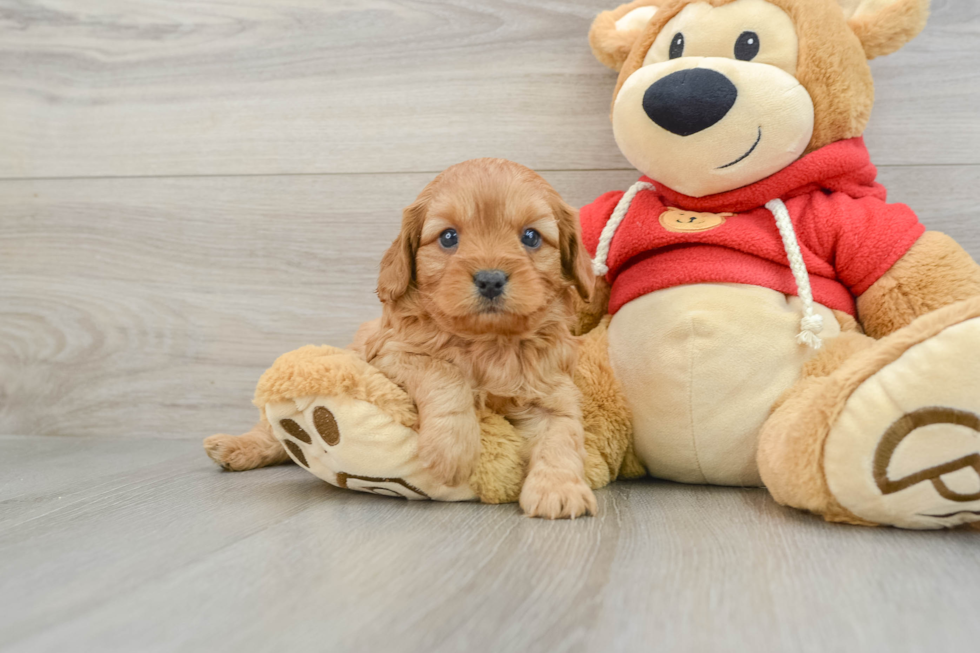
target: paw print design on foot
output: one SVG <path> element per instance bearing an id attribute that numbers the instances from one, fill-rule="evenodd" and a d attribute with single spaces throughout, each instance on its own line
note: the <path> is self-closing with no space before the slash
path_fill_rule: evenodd
<path id="1" fill-rule="evenodd" d="M 875 453 L 874 468 L 875 481 L 883 495 L 893 494 L 927 481 L 941 497 L 953 502 L 966 503 L 980 501 L 980 451 L 972 452 L 955 459 L 894 479 L 890 467 L 899 446 L 919 429 L 934 426 L 944 426 L 947 430 L 955 432 L 957 427 L 965 427 L 980 436 L 980 416 L 974 413 L 946 407 L 926 407 L 903 416 L 891 426 L 880 441 Z M 969 433 L 963 433 L 967 440 L 963 444 L 966 451 L 980 450 L 980 443 L 970 443 Z M 950 517 L 954 514 L 944 515 L 931 515 L 937 517 Z M 979 515 L 980 511 L 963 511 Z M 895 467 L 901 467 L 901 462 L 897 461 Z"/>
<path id="2" fill-rule="evenodd" d="M 412 485 L 403 479 L 395 478 L 381 478 L 351 475 L 341 472 L 338 476 L 338 485 L 341 487 L 385 496 L 400 497 L 408 499 L 430 499 L 428 495 L 420 489 Z"/>
<path id="3" fill-rule="evenodd" d="M 310 466 L 302 449 L 295 441 L 309 445 L 313 445 L 313 440 L 307 431 L 292 418 L 283 418 L 278 423 L 279 427 L 291 437 L 286 438 L 279 436 L 280 440 L 295 461 L 308 470 Z M 339 444 L 340 436 L 336 421 L 329 409 L 324 406 L 316 406 L 313 411 L 313 417 L 312 421 L 316 432 L 326 446 L 334 446 Z"/>
<path id="4" fill-rule="evenodd" d="M 867 521 L 915 529 L 951 527 L 980 520 L 980 316 L 949 326 L 913 346 L 865 380 L 848 398 L 829 433 L 824 447 L 824 471 L 830 491 L 845 509 Z"/>
<path id="5" fill-rule="evenodd" d="M 452 496 L 447 500 L 467 500 L 473 493 L 467 488 L 444 488 L 435 484 L 417 456 L 415 431 L 397 423 L 374 405 L 346 397 L 317 397 L 266 406 L 266 413 L 275 434 L 295 462 L 315 475 L 338 487 L 385 496 L 422 500 Z"/>
<path id="6" fill-rule="evenodd" d="M 256 403 L 264 412 L 274 434 L 295 462 L 318 477 L 338 487 L 386 496 L 395 496 L 413 500 L 433 499 L 451 501 L 473 500 L 477 494 L 466 484 L 450 488 L 438 481 L 423 465 L 418 455 L 417 413 L 403 390 L 353 352 L 326 346 L 309 346 L 284 354 L 262 377 L 256 391 Z"/>
<path id="7" fill-rule="evenodd" d="M 598 511 L 595 495 L 584 479 L 564 474 L 558 474 L 547 471 L 531 472 L 525 481 L 519 500 L 520 506 L 527 516 L 549 519 L 573 519 L 587 515 L 596 515 Z"/>

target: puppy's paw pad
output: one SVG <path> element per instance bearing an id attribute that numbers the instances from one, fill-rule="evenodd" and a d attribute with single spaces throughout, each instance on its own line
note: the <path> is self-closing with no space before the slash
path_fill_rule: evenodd
<path id="1" fill-rule="evenodd" d="M 549 519 L 573 519 L 580 516 L 597 514 L 598 510 L 595 496 L 584 480 L 578 478 L 561 480 L 545 474 L 536 475 L 532 474 L 526 480 L 520 496 L 520 506 L 529 517 L 537 517 Z"/>

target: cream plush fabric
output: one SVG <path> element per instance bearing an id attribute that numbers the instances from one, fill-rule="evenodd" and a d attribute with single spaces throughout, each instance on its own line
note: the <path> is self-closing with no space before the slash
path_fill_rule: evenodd
<path id="1" fill-rule="evenodd" d="M 417 456 L 417 435 L 414 430 L 400 424 L 374 404 L 339 394 L 331 396 L 308 397 L 267 405 L 264 410 L 276 436 L 284 445 L 294 461 L 325 481 L 339 487 L 389 496 L 399 496 L 412 500 L 436 499 L 446 501 L 463 501 L 476 499 L 476 495 L 469 486 L 449 487 L 434 481 Z"/>
<path id="2" fill-rule="evenodd" d="M 652 476 L 681 482 L 762 486 L 756 460 L 758 432 L 779 396 L 796 382 L 814 350 L 796 343 L 801 307 L 799 299 L 763 287 L 735 284 L 695 284 L 656 291 L 629 302 L 613 316 L 609 329 L 609 357 L 632 411 L 635 451 Z M 818 304 L 815 309 L 824 319 L 823 339 L 831 340 L 841 332 L 833 312 Z"/>
<path id="3" fill-rule="evenodd" d="M 958 324 L 915 346 L 865 381 L 849 398 L 825 443 L 825 470 L 828 486 L 844 507 L 864 520 L 926 530 L 975 520 L 980 509 L 980 386 L 963 381 L 980 367 L 980 318 Z"/>

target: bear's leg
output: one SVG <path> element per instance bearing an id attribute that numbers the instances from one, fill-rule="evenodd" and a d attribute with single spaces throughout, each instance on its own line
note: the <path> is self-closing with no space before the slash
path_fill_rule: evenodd
<path id="1" fill-rule="evenodd" d="M 406 393 L 353 351 L 334 348 L 308 346 L 283 355 L 262 377 L 256 390 L 255 402 L 264 416 L 252 430 L 242 436 L 216 435 L 204 441 L 209 456 L 227 469 L 244 470 L 286 461 L 289 457 L 330 483 L 351 489 L 419 498 L 458 499 L 475 496 L 485 503 L 517 502 L 523 480 L 528 444 L 503 416 L 486 411 L 480 413 L 482 448 L 479 465 L 470 479 L 469 487 L 447 488 L 431 480 L 416 456 L 416 411 Z M 585 475 L 590 487 L 597 489 L 618 478 L 633 478 L 646 473 L 632 450 L 632 432 L 629 409 L 608 360 L 607 317 L 583 338 L 574 380 L 583 395 L 582 415 L 585 432 Z"/>
<path id="2" fill-rule="evenodd" d="M 207 454 L 213 461 L 229 471 L 244 471 L 286 462 L 290 459 L 283 446 L 272 432 L 272 427 L 263 414 L 251 430 L 238 436 L 223 434 L 217 434 L 204 439 L 204 447 Z"/>
<path id="3" fill-rule="evenodd" d="M 763 480 L 778 502 L 820 514 L 828 520 L 872 525 L 880 524 L 919 529 L 950 527 L 980 520 L 980 297 L 950 305 L 918 318 L 909 325 L 878 341 L 855 333 L 844 333 L 808 364 L 800 381 L 783 398 L 760 432 L 758 463 Z"/>
<path id="4" fill-rule="evenodd" d="M 452 501 L 478 499 L 488 503 L 516 502 L 524 472 L 524 443 L 507 419 L 485 410 L 480 413 L 482 448 L 479 464 L 468 483 L 450 487 L 438 482 L 418 457 L 415 407 L 405 391 L 352 350 L 309 346 L 282 355 L 259 380 L 254 401 L 264 413 L 267 431 L 298 465 L 331 484 L 347 489 L 412 499 L 432 499 Z M 231 441 L 242 439 L 226 436 Z"/>

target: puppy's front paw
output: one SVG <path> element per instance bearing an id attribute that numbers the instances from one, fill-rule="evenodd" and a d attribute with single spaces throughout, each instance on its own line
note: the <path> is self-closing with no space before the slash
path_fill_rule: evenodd
<path id="1" fill-rule="evenodd" d="M 254 469 L 265 464 L 260 454 L 252 443 L 247 440 L 236 436 L 224 434 L 217 434 L 206 438 L 203 443 L 206 453 L 212 460 L 225 469 L 231 471 L 244 471 Z"/>
<path id="2" fill-rule="evenodd" d="M 545 470 L 531 472 L 524 482 L 519 501 L 521 507 L 527 516 L 551 519 L 575 518 L 579 516 L 597 514 L 597 503 L 594 494 L 584 480 L 577 477 Z"/>
<path id="3" fill-rule="evenodd" d="M 477 427 L 476 437 L 471 433 L 463 433 L 454 438 L 433 437 L 424 429 L 419 432 L 419 457 L 422 463 L 438 482 L 452 487 L 467 483 L 475 470 L 479 457 L 479 432 Z"/>

